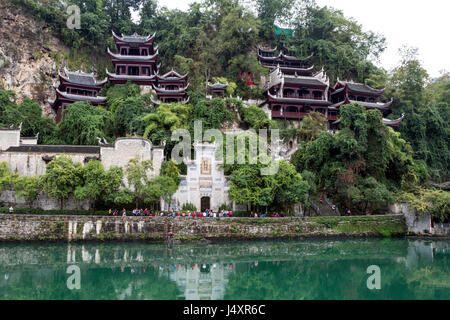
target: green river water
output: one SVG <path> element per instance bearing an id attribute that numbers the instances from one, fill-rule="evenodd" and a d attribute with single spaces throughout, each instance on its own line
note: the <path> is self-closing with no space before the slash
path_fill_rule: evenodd
<path id="1" fill-rule="evenodd" d="M 450 299 L 450 240 L 372 239 L 340 240 L 272 241 L 262 242 L 238 242 L 211 244 L 178 244 L 171 246 L 164 244 L 132 243 L 100 243 L 70 244 L 64 243 L 0 244 L 0 299 L 190 299 L 284 299 Z M 378 274 L 368 270 L 369 265 L 379 269 L 379 288 L 369 288 Z"/>

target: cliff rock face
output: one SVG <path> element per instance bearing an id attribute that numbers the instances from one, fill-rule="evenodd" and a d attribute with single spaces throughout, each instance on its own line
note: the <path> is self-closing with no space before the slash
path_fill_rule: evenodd
<path id="1" fill-rule="evenodd" d="M 23 9 L 13 7 L 7 3 L 1 2 L 0 5 L 0 85 L 7 89 L 15 91 L 17 100 L 20 103 L 25 97 L 29 97 L 40 104 L 42 107 L 44 115 L 53 115 L 54 113 L 47 101 L 48 98 L 53 98 L 55 94 L 52 83 L 57 80 L 57 71 L 58 67 L 55 58 L 59 52 L 63 52 L 68 49 L 54 36 L 48 28 L 45 23 L 37 21 L 28 13 Z"/>

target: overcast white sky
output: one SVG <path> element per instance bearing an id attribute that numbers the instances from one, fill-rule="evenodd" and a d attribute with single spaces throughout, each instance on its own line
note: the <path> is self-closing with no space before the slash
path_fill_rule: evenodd
<path id="1" fill-rule="evenodd" d="M 389 70 L 398 65 L 399 61 L 398 49 L 403 45 L 419 47 L 419 56 L 424 66 L 432 77 L 438 77 L 441 70 L 450 71 L 450 0 L 327 0 L 315 0 L 320 6 L 330 6 L 342 10 L 346 17 L 352 17 L 361 24 L 365 30 L 370 30 L 382 34 L 386 37 L 387 47 L 381 58 L 379 66 Z M 193 0 L 159 0 L 159 4 L 172 9 L 186 10 Z"/>

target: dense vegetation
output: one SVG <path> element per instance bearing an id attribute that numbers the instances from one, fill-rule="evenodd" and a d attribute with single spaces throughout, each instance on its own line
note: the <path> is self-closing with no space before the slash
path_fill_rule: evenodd
<path id="1" fill-rule="evenodd" d="M 118 136 L 135 135 L 147 137 L 157 144 L 166 144 L 165 154 L 169 155 L 173 145 L 169 137 L 174 129 L 186 129 L 193 134 L 194 120 L 203 120 L 203 130 L 214 128 L 223 129 L 237 125 L 252 129 L 280 129 L 282 139 L 286 142 L 293 138 L 301 140 L 301 146 L 290 164 L 281 160 L 278 175 L 267 177 L 258 173 L 262 163 L 228 166 L 224 167 L 231 180 L 230 198 L 256 209 L 278 208 L 290 212 L 296 202 L 306 203 L 309 196 L 319 193 L 331 195 L 336 204 L 360 213 L 374 210 L 397 199 L 422 199 L 415 207 L 442 218 L 448 215 L 448 192 L 422 189 L 428 180 L 441 182 L 449 179 L 450 108 L 450 79 L 447 73 L 436 79 L 430 79 L 418 60 L 415 49 L 404 50 L 400 65 L 390 74 L 373 63 L 385 49 L 385 41 L 381 35 L 363 31 L 360 24 L 344 16 L 343 12 L 328 7 L 322 8 L 310 0 L 255 0 L 243 3 L 237 0 L 206 0 L 191 5 L 187 11 L 169 10 L 153 0 L 68 0 L 68 4 L 78 5 L 81 10 L 81 29 L 70 30 L 66 28 L 67 12 L 59 0 L 7 0 L 10 4 L 24 9 L 47 24 L 72 51 L 71 57 L 79 57 L 82 52 L 93 52 L 106 58 L 106 47 L 114 48 L 111 32 L 150 34 L 155 32 L 163 71 L 173 67 L 181 73 L 189 72 L 189 104 L 163 104 L 157 108 L 152 105 L 149 94 L 142 95 L 136 85 L 106 86 L 107 106 L 95 108 L 84 102 L 75 103 L 65 112 L 63 120 L 57 124 L 50 118 L 42 117 L 40 106 L 28 98 L 17 105 L 13 92 L 0 89 L 0 125 L 5 126 L 22 124 L 22 135 L 29 136 L 39 134 L 39 143 L 78 144 L 98 144 L 98 138 L 112 141 Z M 359 105 L 344 106 L 341 111 L 341 130 L 335 135 L 326 132 L 326 121 L 320 114 L 312 113 L 296 127 L 288 122 L 271 121 L 258 106 L 245 107 L 241 100 L 233 97 L 209 100 L 205 98 L 205 85 L 209 80 L 228 84 L 227 96 L 246 98 L 262 98 L 261 76 L 268 72 L 258 64 L 254 48 L 258 45 L 278 47 L 298 56 L 307 57 L 316 70 L 324 68 L 332 83 L 338 78 L 364 82 L 375 88 L 386 87 L 383 99 L 394 99 L 391 118 L 406 115 L 397 133 L 383 125 L 379 111 L 366 111 Z M 150 169 L 150 164 L 134 163 L 125 168 L 131 189 L 118 189 L 118 184 L 97 186 L 102 177 L 120 177 L 125 171 L 105 171 L 96 163 L 82 169 L 68 163 L 74 185 L 62 185 L 63 194 L 52 194 L 53 183 L 48 174 L 39 184 L 52 197 L 64 199 L 70 194 L 80 199 L 90 198 L 94 202 L 106 197 L 102 190 L 109 187 L 114 198 L 106 199 L 120 205 L 131 203 L 155 203 L 161 198 L 169 200 L 179 182 L 177 177 L 184 167 L 169 165 L 168 173 L 149 181 L 143 173 Z M 14 184 L 21 197 L 31 199 L 36 195 L 37 182 L 32 179 L 19 178 Z M 104 75 L 104 65 L 94 65 L 100 77 Z M 436 205 L 435 209 L 426 208 L 431 198 Z M 139 19 L 133 20 L 133 11 Z M 249 79 L 256 85 L 247 85 Z M 56 174 L 55 179 L 65 176 Z"/>

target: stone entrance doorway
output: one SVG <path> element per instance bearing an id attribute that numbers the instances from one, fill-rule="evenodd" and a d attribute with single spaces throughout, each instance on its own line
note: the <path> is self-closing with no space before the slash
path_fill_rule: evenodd
<path id="1" fill-rule="evenodd" d="M 210 197 L 202 197 L 201 200 L 201 212 L 204 212 L 206 209 L 210 209 Z"/>

